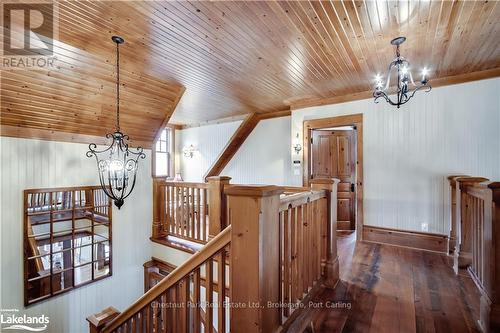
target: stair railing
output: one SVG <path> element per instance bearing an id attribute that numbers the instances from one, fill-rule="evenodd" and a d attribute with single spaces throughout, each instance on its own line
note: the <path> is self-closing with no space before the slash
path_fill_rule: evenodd
<path id="1" fill-rule="evenodd" d="M 306 191 L 300 188 L 301 193 L 288 188 L 288 194 L 281 197 L 279 210 L 280 236 L 280 254 L 281 282 L 280 303 L 284 305 L 281 309 L 281 323 L 286 324 L 290 318 L 294 318 L 293 314 L 305 297 L 311 297 L 322 284 L 327 284 L 334 289 L 338 276 L 338 264 L 336 246 L 330 247 L 330 242 L 336 243 L 336 205 L 331 205 L 332 192 L 336 201 L 336 181 L 318 179 L 311 181 L 311 188 Z M 328 280 L 327 263 L 332 279 Z"/>
<path id="2" fill-rule="evenodd" d="M 470 264 L 467 268 L 480 293 L 480 313 L 478 321 L 479 328 L 484 332 L 500 330 L 500 182 L 483 182 L 464 187 L 462 194 L 463 220 L 469 234 L 467 246 L 470 250 L 471 256 Z"/>
<path id="3" fill-rule="evenodd" d="M 336 237 L 337 180 L 316 180 L 309 188 L 283 188 L 278 186 L 224 185 L 224 213 L 228 226 L 187 261 L 168 275 L 120 315 L 112 307 L 88 318 L 92 332 L 100 333 L 123 332 L 219 332 L 270 332 L 285 331 L 290 323 L 301 313 L 296 310 L 289 311 L 285 308 L 303 309 L 298 304 L 312 298 L 322 285 L 334 288 L 339 277 Z M 294 287 L 299 280 L 299 287 Z"/>
<path id="4" fill-rule="evenodd" d="M 200 332 L 202 324 L 212 328 L 208 331 L 213 331 L 214 324 L 219 332 L 225 332 L 226 318 L 228 312 L 229 296 L 226 291 L 227 277 L 228 272 L 227 261 L 231 240 L 231 227 L 228 227 L 204 246 L 202 250 L 196 253 L 188 260 L 173 271 L 124 311 L 116 315 L 117 311 L 105 310 L 106 315 L 114 318 L 106 323 L 98 320 L 103 315 L 97 314 L 88 318 L 91 332 L 109 333 L 118 332 Z M 213 309 L 217 309 L 217 322 L 214 323 Z M 216 297 L 218 304 L 213 304 Z M 201 318 L 202 313 L 205 314 L 205 318 Z"/>
<path id="5" fill-rule="evenodd" d="M 453 268 L 456 274 L 457 274 L 460 268 L 465 269 L 470 265 L 472 258 L 471 243 L 470 239 L 471 235 L 470 224 L 466 223 L 465 217 L 468 213 L 467 208 L 462 202 L 466 188 L 488 180 L 487 178 L 461 175 L 462 176 L 452 176 L 448 177 L 450 182 L 452 211 L 451 212 L 450 250 L 453 260 Z"/>
<path id="6" fill-rule="evenodd" d="M 163 179 L 155 179 L 153 185 L 153 216 L 152 239 L 164 238 L 171 236 L 197 243 L 205 244 L 225 227 L 223 211 L 224 196 L 223 192 L 224 186 L 229 185 L 230 177 L 217 176 L 207 178 L 207 183 L 177 182 L 167 181 Z"/>

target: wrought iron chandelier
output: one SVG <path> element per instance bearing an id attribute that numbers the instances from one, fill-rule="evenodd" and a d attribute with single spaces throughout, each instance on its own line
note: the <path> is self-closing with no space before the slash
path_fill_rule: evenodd
<path id="1" fill-rule="evenodd" d="M 116 128 L 115 132 L 106 134 L 106 139 L 112 139 L 110 146 L 103 150 L 97 150 L 97 145 L 93 143 L 89 145 L 89 151 L 85 154 L 90 158 L 94 156 L 96 160 L 101 187 L 108 197 L 114 200 L 114 204 L 120 209 L 124 202 L 124 199 L 130 195 L 135 185 L 139 158 L 145 159 L 145 155 L 141 147 L 136 148 L 136 151 L 132 151 L 129 147 L 128 143 L 129 137 L 120 131 L 120 120 L 119 116 L 120 108 L 120 87 L 119 64 L 119 45 L 124 43 L 124 39 L 113 35 L 112 39 L 116 46 L 116 73 L 117 77 L 116 86 L 117 93 L 116 100 Z"/>
<path id="2" fill-rule="evenodd" d="M 429 92 L 432 88 L 429 84 L 427 68 L 423 68 L 421 74 L 422 76 L 419 84 L 415 84 L 410 68 L 410 63 L 405 58 L 400 55 L 400 45 L 406 41 L 406 37 L 397 37 L 392 40 L 391 44 L 396 46 L 396 57 L 389 65 L 385 86 L 381 76 L 377 75 L 375 79 L 376 85 L 373 95 L 375 103 L 378 103 L 378 98 L 384 98 L 390 105 L 394 105 L 398 108 L 409 101 L 415 94 L 420 89 L 426 88 L 425 92 Z M 396 70 L 397 80 L 397 86 L 391 89 L 390 84 L 391 74 Z M 388 96 L 394 94 L 397 99 L 394 101 Z"/>

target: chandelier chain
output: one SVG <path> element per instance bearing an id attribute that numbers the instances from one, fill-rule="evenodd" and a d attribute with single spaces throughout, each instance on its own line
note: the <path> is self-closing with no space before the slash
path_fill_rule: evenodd
<path id="1" fill-rule="evenodd" d="M 116 129 L 119 133 L 120 129 L 120 114 L 119 116 L 120 108 L 120 77 L 119 58 L 119 43 L 116 43 L 116 50 L 117 54 L 116 61 L 117 81 L 116 85 L 117 93 L 117 101 L 116 99 L 117 107 L 117 124 Z"/>

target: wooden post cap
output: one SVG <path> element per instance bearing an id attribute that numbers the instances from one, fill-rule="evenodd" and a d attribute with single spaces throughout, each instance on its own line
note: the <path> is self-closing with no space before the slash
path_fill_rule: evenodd
<path id="1" fill-rule="evenodd" d="M 206 180 L 207 182 L 211 180 L 214 181 L 222 181 L 227 180 L 225 181 L 230 181 L 232 178 L 228 176 L 209 176 L 211 177 L 207 177 Z"/>
<path id="2" fill-rule="evenodd" d="M 500 182 L 491 182 L 487 184 L 488 187 L 492 189 L 500 189 Z"/>
<path id="3" fill-rule="evenodd" d="M 462 190 L 467 186 L 472 186 L 472 185 L 476 186 L 479 183 L 481 183 L 489 181 L 489 179 L 481 177 L 457 177 L 459 178 L 455 178 L 456 183 L 457 183 L 459 188 Z"/>
<path id="4" fill-rule="evenodd" d="M 480 177 L 472 177 L 466 176 L 464 177 L 459 177 L 455 179 L 457 182 L 462 183 L 478 183 L 488 181 L 490 180 L 488 178 Z"/>
<path id="5" fill-rule="evenodd" d="M 465 185 L 467 185 L 471 187 L 482 189 L 490 189 L 494 190 L 500 188 L 500 182 L 488 181 L 484 181 L 482 182 L 470 182 Z"/>
<path id="6" fill-rule="evenodd" d="M 330 184 L 339 183 L 340 181 L 339 179 L 335 178 L 319 178 L 317 179 L 311 179 L 309 182 L 312 184 Z"/>
<path id="7" fill-rule="evenodd" d="M 470 176 L 463 174 L 457 174 L 455 175 L 451 175 L 447 176 L 447 179 L 450 180 L 454 180 L 455 178 L 464 177 L 470 177 Z"/>
<path id="8" fill-rule="evenodd" d="M 225 187 L 224 192 L 226 195 L 239 196 L 260 197 L 264 197 L 282 194 L 284 191 L 282 188 L 274 185 L 232 185 Z"/>
<path id="9" fill-rule="evenodd" d="M 450 185 L 454 187 L 456 185 L 457 181 L 457 179 L 462 178 L 470 178 L 470 176 L 466 175 L 451 175 L 447 177 L 448 181 L 449 181 Z"/>
<path id="10" fill-rule="evenodd" d="M 112 320 L 121 313 L 118 310 L 113 307 L 108 307 L 100 312 L 90 316 L 86 318 L 89 323 L 93 326 L 97 328 L 101 327 Z"/>

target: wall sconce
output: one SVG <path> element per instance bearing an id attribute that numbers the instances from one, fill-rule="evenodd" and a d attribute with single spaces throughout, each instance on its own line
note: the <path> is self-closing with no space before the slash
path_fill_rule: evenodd
<path id="1" fill-rule="evenodd" d="M 183 148 L 183 155 L 188 158 L 193 158 L 194 155 L 197 150 L 193 145 L 189 145 L 189 146 Z"/>
<path id="2" fill-rule="evenodd" d="M 293 146 L 294 151 L 295 149 L 296 154 L 299 154 L 302 149 L 302 145 L 300 144 L 299 137 L 299 133 L 296 134 L 295 144 Z"/>

